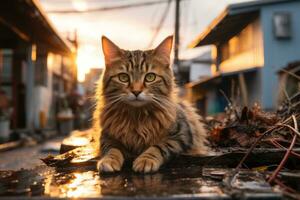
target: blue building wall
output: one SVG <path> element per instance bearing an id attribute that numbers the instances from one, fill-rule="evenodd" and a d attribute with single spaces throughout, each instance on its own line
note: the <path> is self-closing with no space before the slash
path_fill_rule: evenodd
<path id="1" fill-rule="evenodd" d="M 279 82 L 277 74 L 276 75 L 277 71 L 288 63 L 296 60 L 300 60 L 300 0 L 295 2 L 284 3 L 265 6 L 261 7 L 261 23 L 263 32 L 264 50 L 264 66 L 262 69 L 262 106 L 266 109 L 271 109 L 275 107 L 277 102 L 277 97 L 279 89 Z M 291 16 L 292 32 L 292 37 L 289 39 L 282 39 L 280 40 L 276 38 L 273 33 L 273 14 L 276 12 L 289 12 Z"/>

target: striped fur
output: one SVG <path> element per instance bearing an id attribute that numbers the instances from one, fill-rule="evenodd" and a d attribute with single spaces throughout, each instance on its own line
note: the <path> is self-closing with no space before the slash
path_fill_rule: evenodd
<path id="1" fill-rule="evenodd" d="M 206 139 L 206 133 L 200 120 L 200 118 L 189 104 L 178 99 L 177 94 L 177 89 L 175 84 L 172 70 L 170 67 L 170 54 L 172 41 L 172 37 L 168 37 L 155 50 L 141 51 L 129 51 L 120 49 L 108 39 L 104 37 L 102 40 L 103 49 L 105 57 L 106 68 L 99 82 L 96 95 L 97 105 L 94 114 L 94 127 L 96 134 L 96 140 L 99 141 L 99 147 L 101 159 L 98 163 L 98 169 L 102 172 L 112 172 L 121 170 L 124 160 L 134 159 L 132 167 L 134 171 L 144 173 L 157 171 L 161 166 L 175 156 L 181 154 L 207 154 Z M 157 76 L 153 82 L 148 83 L 144 77 L 149 73 L 153 73 Z M 129 77 L 129 81 L 123 83 L 119 77 L 120 73 L 126 73 Z M 140 92 L 138 96 L 132 97 L 134 92 Z M 141 101 L 135 100 L 142 97 Z"/>

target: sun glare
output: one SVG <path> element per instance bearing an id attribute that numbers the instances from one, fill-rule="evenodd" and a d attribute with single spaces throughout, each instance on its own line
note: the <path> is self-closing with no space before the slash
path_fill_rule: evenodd
<path id="1" fill-rule="evenodd" d="M 153 35 L 153 30 L 150 29 L 148 24 L 142 23 L 137 23 L 136 19 L 120 17 L 123 15 L 118 12 L 105 12 L 100 15 L 99 13 L 82 15 L 72 14 L 64 16 L 52 14 L 51 17 L 60 31 L 63 32 L 68 32 L 71 30 L 77 30 L 78 36 L 79 47 L 76 61 L 78 68 L 78 81 L 83 82 L 86 74 L 90 71 L 91 68 L 104 68 L 104 60 L 101 48 L 101 36 L 104 35 L 111 39 L 115 43 L 122 48 L 131 50 L 148 48 L 149 42 Z M 83 10 L 88 9 L 88 2 L 83 0 L 71 0 L 74 9 L 79 10 Z M 163 37 L 170 34 L 169 29 L 162 29 L 160 34 L 157 38 L 157 42 Z M 154 46 L 158 43 L 155 43 Z"/>
<path id="2" fill-rule="evenodd" d="M 104 59 L 100 56 L 103 56 L 95 50 L 93 46 L 82 46 L 80 49 L 79 47 L 77 59 L 76 61 L 78 69 L 78 80 L 79 82 L 83 82 L 85 79 L 85 75 L 89 72 L 91 68 L 100 68 L 104 66 Z"/>
<path id="3" fill-rule="evenodd" d="M 87 3 L 83 0 L 72 0 L 72 5 L 75 9 L 79 11 L 83 11 L 87 10 Z"/>

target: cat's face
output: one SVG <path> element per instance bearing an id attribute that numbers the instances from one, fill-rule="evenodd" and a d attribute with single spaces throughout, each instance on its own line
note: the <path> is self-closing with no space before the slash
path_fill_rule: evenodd
<path id="1" fill-rule="evenodd" d="M 163 41 L 155 50 L 142 51 L 138 50 L 134 51 L 127 51 L 121 49 L 105 37 L 102 38 L 102 45 L 105 58 L 106 67 L 103 79 L 103 91 L 106 98 L 112 101 L 121 101 L 131 106 L 137 107 L 144 106 L 150 103 L 159 103 L 169 96 L 172 89 L 173 81 L 173 74 L 170 65 L 170 54 L 172 47 L 172 37 L 170 36 Z"/>

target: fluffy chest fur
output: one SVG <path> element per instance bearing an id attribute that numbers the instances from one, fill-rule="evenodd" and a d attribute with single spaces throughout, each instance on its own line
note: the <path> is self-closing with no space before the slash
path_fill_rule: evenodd
<path id="1" fill-rule="evenodd" d="M 120 142 L 131 152 L 138 154 L 142 152 L 151 145 L 156 144 L 166 136 L 168 128 L 173 124 L 176 118 L 176 109 L 168 109 L 168 111 L 164 109 L 163 110 L 150 106 L 146 108 L 131 108 L 127 106 L 123 105 L 119 105 L 115 107 L 104 108 L 102 111 L 100 116 L 101 120 L 101 126 L 103 130 L 108 132 L 112 137 Z"/>

